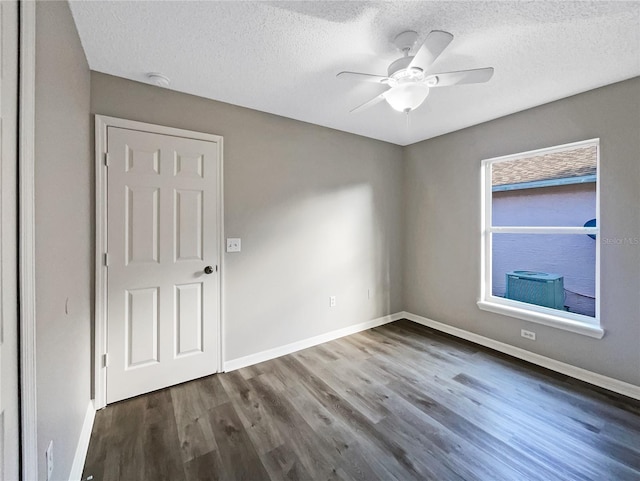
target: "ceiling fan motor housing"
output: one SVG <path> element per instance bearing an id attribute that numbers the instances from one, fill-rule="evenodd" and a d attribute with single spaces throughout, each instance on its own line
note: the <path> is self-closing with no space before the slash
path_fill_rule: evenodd
<path id="1" fill-rule="evenodd" d="M 388 76 L 391 77 L 397 72 L 401 70 L 406 69 L 414 58 L 413 56 L 406 56 L 398 59 L 391 63 L 388 68 Z"/>

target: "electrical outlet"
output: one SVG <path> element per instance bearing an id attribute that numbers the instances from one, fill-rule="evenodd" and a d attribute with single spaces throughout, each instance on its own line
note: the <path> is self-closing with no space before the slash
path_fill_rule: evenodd
<path id="1" fill-rule="evenodd" d="M 330 296 L 329 301 L 329 303 L 330 307 L 335 307 L 336 305 L 336 296 Z"/>
<path id="2" fill-rule="evenodd" d="M 46 465 L 47 469 L 46 480 L 49 481 L 52 479 L 53 470 L 54 466 L 53 451 L 53 441 L 51 440 L 48 446 L 45 454 L 46 456 Z"/>
<path id="3" fill-rule="evenodd" d="M 239 238 L 227 238 L 227 252 L 241 252 L 241 239 Z"/>
<path id="4" fill-rule="evenodd" d="M 521 332 L 521 337 L 523 337 L 527 339 L 535 341 L 536 340 L 536 336 L 535 332 L 522 329 Z"/>

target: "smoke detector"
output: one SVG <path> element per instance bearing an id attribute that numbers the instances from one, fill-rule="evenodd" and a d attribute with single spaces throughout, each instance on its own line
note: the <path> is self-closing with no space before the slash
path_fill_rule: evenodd
<path id="1" fill-rule="evenodd" d="M 170 84 L 170 79 L 167 77 L 159 73 L 155 72 L 152 72 L 147 74 L 147 78 L 155 85 L 160 87 L 167 88 Z"/>

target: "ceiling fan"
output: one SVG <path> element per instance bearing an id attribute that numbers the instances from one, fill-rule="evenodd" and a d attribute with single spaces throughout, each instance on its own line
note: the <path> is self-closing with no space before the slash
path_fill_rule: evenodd
<path id="1" fill-rule="evenodd" d="M 386 91 L 351 110 L 352 113 L 361 111 L 374 105 L 383 100 L 387 101 L 391 107 L 398 111 L 408 113 L 421 105 L 428 95 L 431 88 L 486 82 L 492 77 L 494 71 L 493 67 L 432 74 L 427 74 L 427 70 L 451 42 L 454 38 L 452 34 L 443 31 L 432 30 L 414 56 L 408 55 L 417 40 L 418 34 L 414 31 L 405 31 L 396 36 L 393 43 L 404 55 L 390 64 L 387 76 L 345 71 L 337 74 L 337 78 L 365 81 L 383 84 L 389 87 Z"/>

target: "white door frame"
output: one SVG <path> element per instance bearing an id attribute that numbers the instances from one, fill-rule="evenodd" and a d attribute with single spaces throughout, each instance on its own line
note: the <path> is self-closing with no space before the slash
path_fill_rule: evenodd
<path id="1" fill-rule="evenodd" d="M 95 161 L 96 183 L 95 282 L 95 291 L 94 368 L 95 382 L 94 403 L 97 410 L 106 406 L 106 384 L 105 355 L 107 351 L 107 269 L 105 265 L 105 255 L 107 251 L 107 155 L 107 127 L 114 127 L 166 135 L 216 142 L 219 150 L 217 197 L 218 210 L 219 260 L 220 267 L 218 327 L 219 359 L 215 370 L 220 373 L 223 367 L 224 351 L 224 295 L 224 249 L 223 160 L 223 137 L 217 135 L 179 129 L 100 115 L 95 115 Z"/>
<path id="2" fill-rule="evenodd" d="M 18 188 L 19 202 L 18 225 L 19 231 L 19 308 L 20 338 L 21 429 L 22 475 L 24 480 L 38 479 L 37 416 L 36 381 L 36 352 L 35 245 L 35 58 L 36 24 L 36 2 L 20 1 L 20 29 L 19 88 L 20 92 L 19 107 L 19 164 L 18 168 L 19 182 Z"/>

